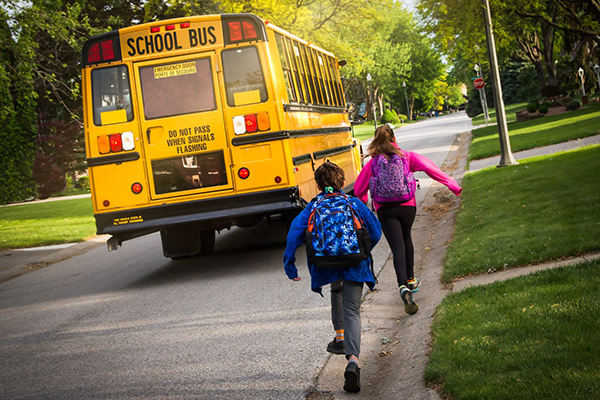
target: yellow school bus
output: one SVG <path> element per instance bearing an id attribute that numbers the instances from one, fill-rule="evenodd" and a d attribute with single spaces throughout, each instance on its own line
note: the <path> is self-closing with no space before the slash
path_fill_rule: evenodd
<path id="1" fill-rule="evenodd" d="M 334 55 L 251 14 L 225 14 L 186 17 L 137 25 L 90 38 L 84 46 L 82 58 L 82 81 L 87 161 L 98 234 L 109 234 L 108 249 L 114 250 L 127 240 L 160 230 L 164 257 L 175 258 L 213 252 L 216 231 L 234 226 L 250 226 L 265 218 L 288 221 L 318 192 L 313 173 L 327 159 L 344 168 L 348 185 L 344 190 L 349 193 L 361 168 L 360 145 L 352 136 L 340 78 L 339 62 Z"/>

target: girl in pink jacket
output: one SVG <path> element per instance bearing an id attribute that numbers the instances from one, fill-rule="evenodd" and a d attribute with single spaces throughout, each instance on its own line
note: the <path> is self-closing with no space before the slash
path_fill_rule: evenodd
<path id="1" fill-rule="evenodd" d="M 418 312 L 418 306 L 413 300 L 412 293 L 418 292 L 420 283 L 414 276 L 414 249 L 411 235 L 411 231 L 416 215 L 416 201 L 414 197 L 405 203 L 390 204 L 390 203 L 381 204 L 373 200 L 373 204 L 378 216 L 384 234 L 393 254 L 393 261 L 401 297 L 405 305 L 405 310 L 409 315 Z M 393 131 L 389 126 L 385 125 L 378 128 L 368 150 L 371 156 L 382 155 L 388 157 L 395 154 L 407 159 L 410 172 L 422 171 L 435 180 L 445 185 L 456 195 L 460 195 L 462 189 L 456 181 L 442 171 L 428 158 L 417 153 L 400 149 L 397 145 Z M 366 204 L 368 198 L 369 184 L 373 175 L 373 158 L 363 168 L 354 185 L 354 194 Z"/>

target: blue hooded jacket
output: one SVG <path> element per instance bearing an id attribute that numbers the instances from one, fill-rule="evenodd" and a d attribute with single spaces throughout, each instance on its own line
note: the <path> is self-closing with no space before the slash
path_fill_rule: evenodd
<path id="1" fill-rule="evenodd" d="M 346 280 L 356 282 L 365 282 L 372 291 L 375 285 L 375 278 L 373 274 L 369 259 L 363 260 L 358 266 L 343 269 L 325 268 L 319 268 L 314 265 L 307 259 L 308 268 L 311 276 L 311 290 L 322 295 L 322 286 L 326 285 L 339 280 Z M 305 233 L 308 226 L 308 220 L 317 199 L 325 194 L 322 192 L 306 206 L 302 212 L 295 218 L 291 225 L 287 238 L 287 244 L 283 259 L 285 271 L 289 279 L 293 279 L 299 276 L 295 263 L 296 259 L 295 255 L 296 251 L 305 241 Z M 373 212 L 358 199 L 354 197 L 348 196 L 354 208 L 363 221 L 370 235 L 372 249 L 377 244 L 381 237 L 381 225 Z"/>

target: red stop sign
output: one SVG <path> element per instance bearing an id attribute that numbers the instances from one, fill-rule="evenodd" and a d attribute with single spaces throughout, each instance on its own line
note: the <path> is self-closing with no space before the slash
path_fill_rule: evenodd
<path id="1" fill-rule="evenodd" d="M 478 78 L 473 81 L 473 83 L 474 87 L 479 90 L 484 88 L 485 86 L 485 82 L 482 78 Z"/>

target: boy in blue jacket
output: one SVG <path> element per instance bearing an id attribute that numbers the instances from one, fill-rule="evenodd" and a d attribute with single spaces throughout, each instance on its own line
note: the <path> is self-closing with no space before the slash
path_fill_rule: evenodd
<path id="1" fill-rule="evenodd" d="M 327 351 L 337 354 L 345 354 L 348 362 L 344 375 L 345 379 L 344 390 L 351 392 L 360 392 L 360 370 L 358 362 L 360 353 L 361 326 L 360 307 L 364 282 L 373 291 L 376 281 L 371 264 L 371 258 L 367 258 L 354 267 L 340 269 L 336 268 L 318 268 L 307 259 L 308 268 L 311 276 L 311 290 L 322 295 L 322 286 L 331 284 L 331 292 L 332 322 L 337 335 L 327 347 Z M 337 165 L 327 161 L 315 171 L 315 179 L 321 193 L 316 196 L 294 220 L 291 225 L 287 238 L 287 244 L 284 256 L 284 266 L 287 277 L 293 281 L 301 281 L 295 263 L 295 252 L 304 242 L 310 214 L 314 208 L 315 202 L 328 192 L 340 192 L 345 183 L 344 171 Z M 370 235 L 372 249 L 381 238 L 381 226 L 374 213 L 370 210 L 357 198 L 349 197 L 352 206 L 363 221 Z"/>

